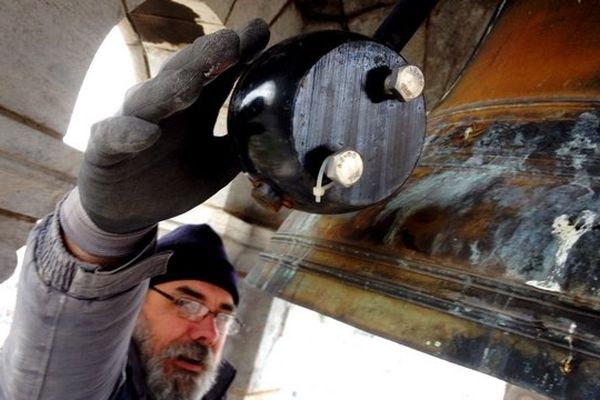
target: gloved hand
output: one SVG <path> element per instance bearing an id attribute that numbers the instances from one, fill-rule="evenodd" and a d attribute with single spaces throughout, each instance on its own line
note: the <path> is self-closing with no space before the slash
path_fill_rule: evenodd
<path id="1" fill-rule="evenodd" d="M 165 63 L 156 77 L 130 90 L 119 115 L 97 123 L 93 127 L 78 179 L 79 193 L 82 205 L 88 215 L 99 228 L 112 233 L 127 233 L 151 226 L 160 221 L 187 211 L 210 197 L 234 178 L 241 168 L 227 137 L 213 137 L 213 129 L 218 113 L 244 63 L 265 47 L 269 39 L 268 25 L 262 20 L 253 20 L 239 33 L 226 29 L 200 38 Z"/>

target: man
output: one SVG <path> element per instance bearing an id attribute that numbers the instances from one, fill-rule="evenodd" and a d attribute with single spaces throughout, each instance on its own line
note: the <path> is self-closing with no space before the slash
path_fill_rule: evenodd
<path id="1" fill-rule="evenodd" d="M 225 338 L 229 334 L 235 334 L 241 326 L 234 313 L 239 300 L 235 279 L 235 273 L 224 252 L 221 239 L 208 225 L 187 225 L 177 229 L 159 240 L 157 247 L 159 253 L 172 251 L 167 272 L 150 280 L 150 287 L 137 320 L 133 335 L 134 344 L 130 349 L 129 367 L 132 376 L 136 376 L 138 381 L 132 381 L 133 387 L 120 389 L 126 399 L 128 390 L 136 393 L 136 398 L 143 398 L 146 390 L 156 399 L 198 399 L 210 392 L 204 399 L 221 399 L 236 373 L 229 364 L 223 363 L 218 370 Z M 143 381 L 134 371 L 140 371 L 136 351 L 140 353 L 142 370 L 145 374 Z"/>
<path id="2" fill-rule="evenodd" d="M 231 180 L 240 169 L 226 139 L 214 137 L 212 131 L 218 112 L 243 64 L 264 48 L 270 36 L 264 21 L 255 20 L 240 32 L 224 30 L 202 37 L 168 61 L 156 77 L 130 90 L 119 115 L 94 125 L 78 179 L 78 187 L 35 227 L 29 239 L 20 279 L 14 321 L 0 356 L 0 400 L 75 399 L 193 399 L 203 395 L 205 399 L 221 399 L 232 378 L 232 368 L 219 360 L 225 338 L 236 327 L 235 310 L 238 300 L 232 268 L 225 256 L 219 237 L 206 226 L 188 226 L 163 237 L 156 246 L 156 225 L 160 221 L 186 211 L 208 198 Z"/>

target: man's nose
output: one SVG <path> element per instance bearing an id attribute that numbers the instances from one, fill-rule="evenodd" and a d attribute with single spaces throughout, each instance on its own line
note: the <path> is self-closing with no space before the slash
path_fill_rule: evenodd
<path id="1" fill-rule="evenodd" d="M 211 346 L 217 343 L 220 337 L 220 333 L 217 327 L 215 317 L 211 314 L 207 314 L 202 320 L 198 321 L 189 321 L 189 334 L 191 339 L 207 346 Z"/>

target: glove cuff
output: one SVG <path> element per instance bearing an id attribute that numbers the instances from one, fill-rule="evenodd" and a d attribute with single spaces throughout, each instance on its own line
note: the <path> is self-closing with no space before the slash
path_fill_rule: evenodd
<path id="1" fill-rule="evenodd" d="M 85 252 L 98 257 L 117 258 L 121 258 L 129 256 L 145 246 L 148 242 L 154 238 L 156 231 L 156 225 L 151 226 L 131 233 L 119 234 L 104 231 L 95 224 L 90 218 L 84 209 L 80 200 L 78 188 L 76 187 L 67 196 L 60 209 L 59 218 L 62 229 L 65 235 L 76 245 Z"/>

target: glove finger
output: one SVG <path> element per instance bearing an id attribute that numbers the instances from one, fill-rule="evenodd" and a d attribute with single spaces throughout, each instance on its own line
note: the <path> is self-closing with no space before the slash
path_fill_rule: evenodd
<path id="1" fill-rule="evenodd" d="M 257 54 L 265 48 L 269 41 L 270 37 L 269 25 L 263 20 L 259 18 L 252 20 L 243 28 L 237 32 L 240 39 L 240 62 L 248 62 Z"/>
<path id="2" fill-rule="evenodd" d="M 182 109 L 186 108 L 196 100 L 200 92 L 205 79 L 203 75 L 197 71 L 187 70 L 176 70 L 174 71 L 165 71 L 160 75 L 136 87 L 126 95 L 126 99 L 121 112 L 122 115 L 134 116 L 152 123 L 157 124 L 161 120 L 173 114 Z"/>
<path id="3" fill-rule="evenodd" d="M 163 65 L 157 76 L 132 90 L 128 94 L 122 112 L 126 115 L 132 115 L 156 123 L 160 120 L 188 107 L 198 96 L 204 82 L 209 78 L 216 76 L 238 61 L 240 52 L 240 38 L 233 30 L 224 29 L 209 35 L 202 36 L 189 46 L 180 51 Z"/>
<path id="4" fill-rule="evenodd" d="M 152 146 L 162 134 L 159 126 L 138 118 L 127 116 L 119 116 L 106 119 L 96 123 L 92 126 L 90 138 L 85 154 L 86 161 L 99 166 L 105 166 L 112 165 L 121 161 Z"/>
<path id="5" fill-rule="evenodd" d="M 194 114 L 203 116 L 202 120 L 198 122 L 207 128 L 205 130 L 211 132 L 217 118 L 219 111 L 226 99 L 237 78 L 244 67 L 244 63 L 248 62 L 267 45 L 270 36 L 268 25 L 263 19 L 254 19 L 243 28 L 237 32 L 240 38 L 240 62 L 222 73 L 217 77 L 206 83 L 202 89 L 202 95 L 193 106 L 190 110 Z"/>

